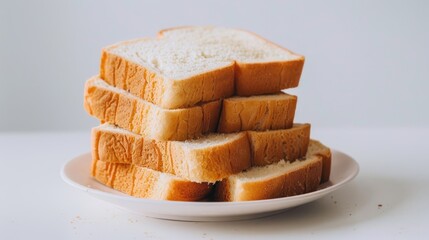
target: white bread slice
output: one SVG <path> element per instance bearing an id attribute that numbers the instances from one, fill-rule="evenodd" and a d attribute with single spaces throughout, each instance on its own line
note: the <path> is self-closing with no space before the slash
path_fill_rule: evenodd
<path id="1" fill-rule="evenodd" d="M 196 183 L 188 181 L 167 173 L 163 173 L 147 168 L 137 166 L 130 164 L 124 164 L 104 162 L 94 158 L 92 164 L 92 176 L 98 181 L 108 186 L 132 196 L 143 198 L 162 200 L 194 201 L 204 199 L 211 192 L 213 185 L 206 183 Z"/>
<path id="2" fill-rule="evenodd" d="M 267 95 L 263 95 L 248 97 L 235 97 L 224 99 L 223 101 L 218 128 L 218 132 L 224 133 L 228 133 L 247 130 L 251 130 L 260 131 L 264 130 L 287 129 L 292 127 L 294 118 L 297 101 L 297 97 L 283 93 L 277 93 L 279 94 Z"/>
<path id="3" fill-rule="evenodd" d="M 274 93 L 284 89 L 298 86 L 305 58 L 249 32 L 232 29 L 212 27 L 183 27 L 164 30 L 159 33 L 157 39 L 145 38 L 123 42 L 107 47 L 102 52 L 100 74 L 101 78 L 111 85 L 128 91 L 135 95 L 164 108 L 177 108 L 188 107 L 200 103 L 227 97 L 234 95 L 234 85 L 236 95 L 245 96 Z"/>
<path id="4" fill-rule="evenodd" d="M 271 131 L 260 133 L 251 133 L 258 136 L 249 141 L 247 132 L 228 134 L 211 134 L 196 140 L 180 141 L 166 141 L 152 140 L 111 125 L 105 124 L 92 129 L 92 155 L 96 158 L 107 162 L 133 164 L 176 175 L 188 180 L 196 182 L 214 182 L 246 169 L 252 165 L 266 165 L 284 159 L 296 159 L 305 155 L 308 145 L 310 128 L 310 124 L 297 124 L 291 129 Z M 261 154 L 260 146 L 269 149 L 285 148 L 285 151 L 277 151 L 268 155 Z M 295 146 L 288 148 L 288 143 Z"/>
<path id="5" fill-rule="evenodd" d="M 102 121 L 120 126 L 120 127 L 145 136 L 152 139 L 167 140 L 185 140 L 199 137 L 206 133 L 215 131 L 217 127 L 221 105 L 220 100 L 206 103 L 194 107 L 179 109 L 165 109 L 138 98 L 123 90 L 110 86 L 96 76 L 87 81 L 85 85 L 84 102 L 84 106 L 88 113 Z"/>
<path id="6" fill-rule="evenodd" d="M 247 133 L 223 134 L 214 134 L 203 137 L 199 139 L 184 141 L 164 141 L 148 139 L 128 131 L 106 124 L 92 128 L 92 155 L 97 159 L 101 159 L 107 162 L 133 164 L 176 175 L 188 180 L 196 182 L 214 182 L 222 179 L 232 174 L 240 172 L 245 169 L 249 168 L 251 163 L 251 156 Z"/>
<path id="7" fill-rule="evenodd" d="M 323 172 L 330 172 L 330 168 L 325 170 L 324 165 L 324 161 L 330 161 L 331 156 L 329 148 L 316 141 L 312 140 L 309 145 L 309 150 L 304 159 L 299 159 L 292 162 L 287 162 L 283 160 L 263 167 L 254 167 L 240 173 L 232 175 L 217 184 L 214 195 L 216 200 L 221 201 L 240 201 L 259 200 L 291 196 L 310 192 L 316 190 L 321 182 Z"/>

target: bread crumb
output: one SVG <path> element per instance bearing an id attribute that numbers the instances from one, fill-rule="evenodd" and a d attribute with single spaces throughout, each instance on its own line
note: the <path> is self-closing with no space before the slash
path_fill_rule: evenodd
<path id="1" fill-rule="evenodd" d="M 82 219 L 78 214 L 77 216 L 70 220 L 70 224 L 73 224 L 80 220 L 82 220 Z"/>

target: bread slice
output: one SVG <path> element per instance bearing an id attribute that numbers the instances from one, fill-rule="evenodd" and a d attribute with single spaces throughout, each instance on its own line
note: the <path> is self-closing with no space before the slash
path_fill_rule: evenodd
<path id="1" fill-rule="evenodd" d="M 264 130 L 287 129 L 292 127 L 294 118 L 297 101 L 297 97 L 283 93 L 279 93 L 272 95 L 264 95 L 248 97 L 235 97 L 224 99 L 218 127 L 218 132 L 227 133 L 249 130 L 259 131 Z"/>
<path id="2" fill-rule="evenodd" d="M 185 140 L 199 137 L 206 133 L 214 132 L 217 127 L 221 105 L 220 100 L 206 103 L 196 106 L 188 108 L 168 110 L 162 108 L 146 101 L 142 100 L 123 90 L 110 86 L 96 76 L 87 81 L 85 85 L 84 102 L 84 106 L 88 113 L 102 121 L 120 126 L 120 127 L 145 136 L 152 139 L 167 140 Z"/>
<path id="3" fill-rule="evenodd" d="M 324 161 L 330 160 L 331 157 L 329 148 L 325 147 L 319 142 L 311 140 L 308 153 L 305 158 L 291 162 L 283 160 L 263 167 L 254 167 L 246 171 L 232 175 L 217 184 L 214 195 L 217 201 L 240 201 L 259 200 L 291 196 L 310 192 L 316 190 L 320 184 L 323 172 L 331 170 L 324 168 Z"/>
<path id="4" fill-rule="evenodd" d="M 137 166 L 130 164 L 123 164 L 100 161 L 94 157 L 92 165 L 92 176 L 98 181 L 108 186 L 132 196 L 143 198 L 162 200 L 194 201 L 204 199 L 211 192 L 213 185 L 206 183 L 196 183 L 188 181 L 167 173 L 164 173 L 147 168 Z"/>
<path id="5" fill-rule="evenodd" d="M 158 38 L 145 38 L 123 42 L 104 48 L 102 52 L 100 74 L 101 78 L 111 85 L 128 91 L 137 96 L 164 108 L 180 108 L 192 106 L 199 103 L 232 96 L 235 88 L 236 95 L 245 96 L 274 93 L 284 89 L 298 86 L 304 62 L 304 57 L 293 53 L 254 34 L 244 31 L 232 29 L 213 27 L 183 27 L 164 30 L 159 33 Z"/>
<path id="6" fill-rule="evenodd" d="M 221 107 L 219 100 L 188 108 L 178 109 L 165 109 L 140 99 L 125 91 L 111 86 L 95 76 L 87 81 L 86 85 L 84 105 L 88 112 L 102 121 L 117 125 L 123 128 L 154 139 L 167 140 L 184 140 L 199 137 L 210 132 L 214 132 L 217 127 L 219 132 L 224 133 L 238 132 L 248 130 L 256 130 L 287 129 L 292 127 L 297 101 L 296 96 L 280 93 L 272 95 L 264 95 L 248 97 L 236 97 L 225 99 Z M 221 110 L 219 121 L 217 118 Z"/>
<path id="7" fill-rule="evenodd" d="M 303 136 L 309 136 L 310 124 L 296 124 L 293 128 L 285 130 L 268 131 L 262 134 L 256 138 L 250 141 L 246 132 L 227 134 L 212 134 L 198 139 L 185 141 L 162 141 L 149 139 L 106 123 L 92 129 L 92 155 L 96 158 L 107 162 L 133 164 L 176 175 L 188 180 L 196 182 L 215 182 L 246 169 L 252 165 L 266 165 L 284 159 L 296 159 L 305 155 L 309 139 L 305 140 Z M 269 146 L 265 149 L 286 148 L 281 152 L 277 151 L 267 156 L 260 153 L 260 147 Z M 289 144 L 294 144 L 294 148 L 287 146 Z"/>
<path id="8" fill-rule="evenodd" d="M 196 140 L 180 141 L 164 141 L 148 139 L 133 133 L 108 124 L 104 124 L 92 129 L 92 155 L 96 158 L 107 162 L 133 164 L 153 169 L 159 171 L 174 174 L 188 180 L 196 182 L 214 182 L 222 179 L 232 174 L 240 172 L 245 169 L 249 168 L 251 163 L 251 156 L 247 133 L 223 134 L 212 134 Z"/>

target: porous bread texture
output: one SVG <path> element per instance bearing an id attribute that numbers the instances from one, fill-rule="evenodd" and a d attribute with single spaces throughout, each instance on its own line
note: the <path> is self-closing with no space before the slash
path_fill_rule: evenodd
<path id="1" fill-rule="evenodd" d="M 196 138 L 210 132 L 214 132 L 217 127 L 221 105 L 220 100 L 206 103 L 192 107 L 180 109 L 164 109 L 160 107 L 136 97 L 126 91 L 110 86 L 102 80 L 97 77 L 93 77 L 85 83 L 84 106 L 88 113 L 103 122 L 106 122 L 120 126 L 120 127 L 145 136 L 152 139 L 167 140 L 183 140 Z"/>
<path id="2" fill-rule="evenodd" d="M 218 132 L 227 133 L 248 130 L 253 130 L 257 131 L 283 129 L 287 129 L 292 127 L 294 118 L 297 101 L 297 97 L 295 96 L 283 93 L 277 93 L 279 94 L 254 96 L 248 97 L 236 97 L 228 98 L 223 100 L 218 128 Z"/>
<path id="3" fill-rule="evenodd" d="M 206 183 L 197 183 L 188 181 L 167 173 L 163 173 L 150 169 L 133 165 L 134 164 L 123 164 L 100 161 L 97 159 L 93 159 L 91 173 L 94 178 L 101 183 L 132 196 L 159 200 L 193 201 L 204 199 L 211 192 L 213 185 Z"/>
<path id="4" fill-rule="evenodd" d="M 249 144 L 246 133 L 208 135 L 200 139 L 184 141 L 163 141 L 145 138 L 139 135 L 121 129 L 107 124 L 92 129 L 92 156 L 97 159 L 107 162 L 133 164 L 145 167 L 159 171 L 173 174 L 190 181 L 199 182 L 214 182 L 222 179 L 232 174 L 237 173 L 250 167 L 251 156 Z"/>
<path id="5" fill-rule="evenodd" d="M 246 96 L 278 92 L 283 89 L 297 86 L 299 81 L 304 61 L 304 57 L 293 53 L 249 32 L 232 29 L 212 27 L 185 27 L 161 31 L 157 39 L 146 38 L 123 42 L 103 49 L 101 61 L 100 77 L 110 84 L 126 90 L 150 102 L 166 108 L 176 108 L 192 106 L 198 103 L 228 97 L 234 95 L 234 85 L 236 95 Z"/>
<path id="6" fill-rule="evenodd" d="M 310 124 L 297 124 L 291 129 L 261 132 L 262 133 L 245 132 L 229 134 L 212 134 L 195 140 L 179 141 L 160 141 L 147 138 L 108 124 L 99 126 L 92 129 L 92 153 L 95 158 L 108 162 L 133 164 L 176 175 L 188 180 L 198 182 L 214 182 L 246 169 L 253 165 L 257 166 L 270 164 L 283 159 L 293 160 L 304 156 L 308 145 L 310 128 Z M 273 150 L 267 153 L 263 150 Z"/>
<path id="7" fill-rule="evenodd" d="M 247 32 L 232 29 L 209 27 L 194 27 L 190 28 L 180 28 L 163 31 L 158 39 L 146 39 L 126 47 L 118 47 L 111 50 L 112 53 L 123 56 L 141 65 L 145 65 L 163 75 L 167 78 L 180 80 L 188 78 L 191 76 L 207 72 L 207 70 L 225 67 L 230 65 L 232 61 L 252 63 L 270 62 L 294 59 L 298 57 L 283 49 Z"/>
<path id="8" fill-rule="evenodd" d="M 316 190 L 320 183 L 323 182 L 322 176 L 324 172 L 330 172 L 330 164 L 327 170 L 324 161 L 330 161 L 331 155 L 329 148 L 323 146 L 320 142 L 312 140 L 309 145 L 308 151 L 304 159 L 298 159 L 292 162 L 283 160 L 263 167 L 253 167 L 243 172 L 232 175 L 220 182 L 216 185 L 215 194 L 215 198 L 220 201 L 243 201 L 267 199 L 298 195 Z"/>

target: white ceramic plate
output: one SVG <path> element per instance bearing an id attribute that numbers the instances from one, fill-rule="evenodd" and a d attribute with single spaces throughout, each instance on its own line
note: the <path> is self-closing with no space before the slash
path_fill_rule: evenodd
<path id="1" fill-rule="evenodd" d="M 229 221 L 256 218 L 271 215 L 283 211 L 287 209 L 313 201 L 322 197 L 343 186 L 354 178 L 358 174 L 359 168 L 357 162 L 347 155 L 338 151 L 332 151 L 332 165 L 330 181 L 321 185 L 317 191 L 296 196 L 266 200 L 239 202 L 187 202 L 154 200 L 137 198 L 129 196 L 105 186 L 99 183 L 90 177 L 90 171 L 91 157 L 90 153 L 79 156 L 66 163 L 61 171 L 62 179 L 67 183 L 90 194 L 95 197 L 111 203 L 124 210 L 150 217 L 174 220 L 195 221 Z"/>

